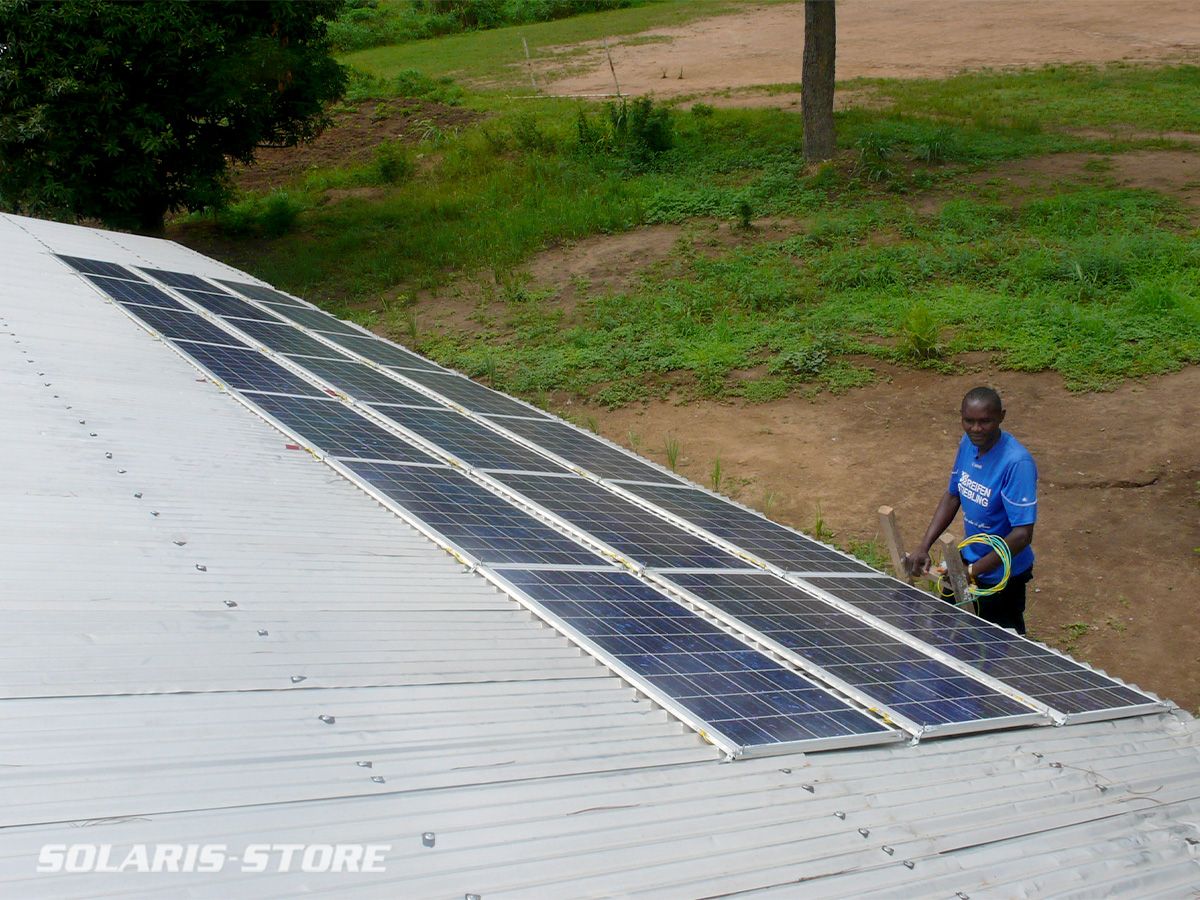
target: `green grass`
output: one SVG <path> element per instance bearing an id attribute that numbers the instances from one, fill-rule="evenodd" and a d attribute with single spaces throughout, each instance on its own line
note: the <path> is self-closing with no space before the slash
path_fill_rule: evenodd
<path id="1" fill-rule="evenodd" d="M 389 78 L 406 69 L 416 69 L 432 76 L 450 75 L 456 78 L 486 83 L 489 87 L 510 89 L 528 84 L 528 75 L 524 67 L 523 37 L 535 59 L 552 55 L 564 60 L 577 54 L 576 50 L 552 51 L 565 45 L 635 34 L 649 29 L 678 26 L 699 18 L 726 14 L 744 8 L 734 0 L 661 0 L 632 8 L 580 15 L 555 21 L 520 25 L 364 50 L 343 55 L 341 61 L 372 75 Z"/>
<path id="2" fill-rule="evenodd" d="M 614 407 L 656 396 L 733 398 L 762 403 L 798 392 L 847 391 L 880 377 L 881 363 L 951 370 L 964 351 L 992 351 L 998 364 L 1023 371 L 1059 371 L 1072 389 L 1099 389 L 1200 361 L 1200 236 L 1184 211 L 1162 194 L 1116 186 L 1103 159 L 1155 141 L 1086 138 L 1062 132 L 995 97 L 1041 97 L 1040 109 L 1061 109 L 1062 120 L 1090 127 L 1127 119 L 1200 128 L 1171 103 L 1159 109 L 1150 69 L 1118 67 L 972 75 L 940 82 L 873 82 L 897 100 L 896 110 L 850 110 L 838 116 L 840 159 L 810 173 L 799 158 L 800 118 L 779 110 L 711 110 L 673 113 L 659 153 L 604 133 L 604 111 L 567 101 L 519 102 L 466 97 L 489 115 L 461 132 L 433 132 L 417 147 L 389 149 L 360 167 L 312 172 L 282 198 L 246 198 L 239 209 L 242 239 L 221 254 L 260 277 L 377 327 L 474 376 L 533 399 L 566 394 Z M 695 222 L 670 256 L 620 293 L 602 293 L 577 285 L 583 299 L 568 317 L 551 290 L 534 289 L 514 274 L 531 254 L 556 242 L 651 224 Z M 977 173 L 998 161 L 1066 151 L 1091 151 L 1099 162 L 1070 179 L 1008 195 Z M 448 333 L 427 325 L 435 301 L 410 302 L 418 293 L 472 281 L 482 285 L 484 328 Z M 791 236 L 772 239 L 738 224 L 765 215 L 793 220 Z M 709 239 L 714 219 L 734 228 L 739 246 L 714 252 Z M 1192 67 L 1157 69 L 1165 84 L 1190 85 Z M 329 201 L 328 190 L 363 187 L 371 193 Z M 924 208 L 912 203 L 932 190 L 940 203 Z M 664 4 L 622 11 L 622 15 L 675 9 Z M 177 237 L 202 239 L 203 227 L 195 223 Z M 932 105 L 933 118 L 920 114 L 922 97 Z"/>

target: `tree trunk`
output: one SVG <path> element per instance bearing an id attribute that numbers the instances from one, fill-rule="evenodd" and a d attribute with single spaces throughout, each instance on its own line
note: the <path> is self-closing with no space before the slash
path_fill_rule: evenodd
<path id="1" fill-rule="evenodd" d="M 805 161 L 811 163 L 827 160 L 833 156 L 836 143 L 833 118 L 836 36 L 834 0 L 805 0 L 805 38 L 802 75 L 803 150 Z"/>

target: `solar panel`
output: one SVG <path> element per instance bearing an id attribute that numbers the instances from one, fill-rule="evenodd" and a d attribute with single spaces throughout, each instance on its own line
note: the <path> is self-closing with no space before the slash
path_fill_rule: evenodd
<path id="1" fill-rule="evenodd" d="M 1069 716 L 1102 713 L 1106 716 L 1128 714 L 1157 701 L 1116 681 L 997 626 L 970 615 L 941 600 L 894 580 L 846 578 L 833 579 L 811 578 L 806 582 L 892 625 L 1009 686 Z"/>
<path id="2" fill-rule="evenodd" d="M 845 556 L 764 517 L 721 498 L 693 488 L 675 488 L 625 483 L 622 487 L 706 531 L 738 546 L 767 562 L 789 571 L 806 572 L 875 572 L 869 566 Z"/>
<path id="3" fill-rule="evenodd" d="M 142 281 L 140 277 L 131 270 L 122 266 L 113 263 L 59 254 L 54 254 L 59 258 L 77 271 L 87 274 L 93 274 L 129 280 Z"/>
<path id="4" fill-rule="evenodd" d="M 1032 722 L 1042 718 L 1028 707 L 938 661 L 776 576 L 762 573 L 673 574 L 668 579 L 716 609 L 816 665 L 875 702 L 925 728 L 956 725 L 960 731 L 1011 726 L 1016 718 Z"/>
<path id="5" fill-rule="evenodd" d="M 381 365 L 401 369 L 423 369 L 433 371 L 445 371 L 443 368 L 390 342 L 360 334 L 330 335 L 330 340 Z"/>
<path id="6" fill-rule="evenodd" d="M 276 317 L 245 301 L 228 294 L 216 294 L 180 289 L 179 293 L 214 314 L 226 317 L 242 318 L 273 322 L 279 321 Z"/>
<path id="7" fill-rule="evenodd" d="M 311 337 L 292 325 L 254 320 L 230 319 L 230 324 L 240 329 L 268 348 L 280 353 L 336 358 L 341 357 L 341 352 Z"/>
<path id="8" fill-rule="evenodd" d="M 847 745 L 893 741 L 897 734 L 794 671 L 748 647 L 740 641 L 628 573 L 617 571 L 568 571 L 504 569 L 495 573 L 559 621 L 568 634 L 578 635 L 608 656 L 619 673 L 627 671 L 732 743 L 746 749 L 780 749 L 780 745 L 820 743 Z"/>
<path id="9" fill-rule="evenodd" d="M 256 350 L 191 343 L 181 343 L 175 345 L 205 367 L 229 387 L 241 390 L 271 391 L 319 397 L 326 396 L 323 391 L 272 361 Z"/>
<path id="10" fill-rule="evenodd" d="M 347 360 L 321 359 L 296 356 L 289 359 L 328 382 L 344 393 L 362 402 L 383 403 L 437 407 L 437 401 L 408 387 L 367 365 Z"/>
<path id="11" fill-rule="evenodd" d="M 268 303 L 305 307 L 304 303 L 270 288 L 264 286 L 223 279 L 212 279 L 216 282 L 230 288 L 246 297 Z"/>
<path id="12" fill-rule="evenodd" d="M 503 414 L 546 419 L 546 414 L 522 404 L 465 377 L 446 372 L 415 371 L 401 373 L 406 377 L 444 396 L 463 407 L 474 412 L 486 414 Z"/>
<path id="13" fill-rule="evenodd" d="M 449 468 L 346 461 L 345 466 L 435 531 L 456 548 L 488 564 L 503 563 L 565 565 L 596 565 L 601 559 L 576 542 L 514 506 L 461 473 Z"/>
<path id="14" fill-rule="evenodd" d="M 522 494 L 528 499 L 610 546 L 640 565 L 658 568 L 746 568 L 747 564 L 700 537 L 693 535 L 602 487 L 579 476 L 562 477 L 519 473 L 494 473 L 492 477 Z"/>
<path id="15" fill-rule="evenodd" d="M 334 333 L 359 337 L 363 337 L 363 333 L 349 324 L 333 316 L 319 310 L 304 307 L 277 305 L 273 309 L 281 316 L 319 332 L 325 333 L 330 335 Z"/>
<path id="16" fill-rule="evenodd" d="M 152 327 L 166 337 L 176 340 L 193 341 L 230 346 L 245 346 L 238 338 L 210 322 L 198 314 L 184 311 L 179 311 L 148 306 L 122 304 L 126 310 Z"/>
<path id="17" fill-rule="evenodd" d="M 319 399 L 246 392 L 245 397 L 326 455 L 336 457 L 434 463 L 438 460 L 396 435 L 387 431 L 341 402 L 331 398 Z"/>
<path id="18" fill-rule="evenodd" d="M 138 282 L 91 275 L 83 276 L 98 287 L 111 298 L 125 304 L 139 304 L 179 310 L 186 310 L 185 306 L 159 289 L 145 282 Z"/>
<path id="19" fill-rule="evenodd" d="M 379 404 L 372 408 L 475 468 L 545 472 L 566 472 L 563 466 L 449 409 L 419 409 Z"/>
<path id="20" fill-rule="evenodd" d="M 217 290 L 213 285 L 196 275 L 140 266 L 139 268 L 161 282 L 173 288 L 183 288 L 192 290 L 212 292 Z"/>
<path id="21" fill-rule="evenodd" d="M 533 442 L 599 477 L 618 479 L 628 479 L 669 483 L 682 483 L 678 479 L 594 437 L 568 425 L 557 421 L 504 418 L 497 420 L 497 424 Z"/>

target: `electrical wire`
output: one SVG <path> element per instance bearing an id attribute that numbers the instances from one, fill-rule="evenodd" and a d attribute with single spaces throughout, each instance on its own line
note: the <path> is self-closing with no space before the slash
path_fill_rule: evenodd
<path id="1" fill-rule="evenodd" d="M 998 555 L 1002 566 L 1002 576 L 996 584 L 988 587 L 973 585 L 969 586 L 970 598 L 956 605 L 964 606 L 968 604 L 976 603 L 979 599 L 997 594 L 1006 588 L 1011 572 L 1011 550 L 1003 539 L 995 535 L 981 533 L 966 538 L 957 545 L 957 549 L 961 550 L 972 544 L 986 544 Z M 954 598 L 954 590 L 949 588 L 948 579 L 943 579 L 939 584 L 939 592 L 945 599 Z"/>

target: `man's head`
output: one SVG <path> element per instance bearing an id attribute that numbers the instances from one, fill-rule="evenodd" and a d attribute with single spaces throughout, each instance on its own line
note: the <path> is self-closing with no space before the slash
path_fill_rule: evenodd
<path id="1" fill-rule="evenodd" d="M 981 452 L 985 452 L 993 446 L 1001 435 L 1001 425 L 1005 416 L 1005 411 L 999 394 L 993 388 L 983 386 L 972 389 L 964 396 L 961 407 L 962 426 L 972 444 Z"/>

